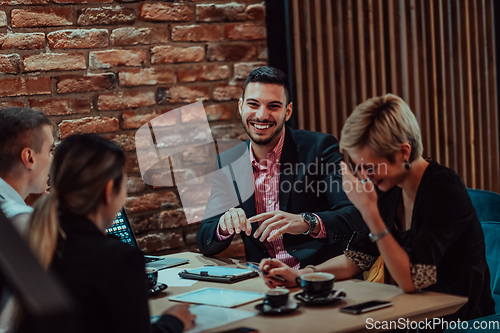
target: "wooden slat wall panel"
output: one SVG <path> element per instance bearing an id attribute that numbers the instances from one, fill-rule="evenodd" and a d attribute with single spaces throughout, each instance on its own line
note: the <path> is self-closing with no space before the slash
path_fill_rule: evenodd
<path id="1" fill-rule="evenodd" d="M 487 88 L 488 93 L 486 96 L 489 101 L 488 106 L 485 110 L 497 109 L 496 91 L 497 92 L 496 64 L 494 44 L 494 35 L 493 6 L 490 0 L 483 0 L 482 2 L 484 9 L 482 12 L 483 16 L 484 32 L 486 36 L 485 43 L 486 50 L 485 54 L 484 61 L 488 63 L 488 68 L 486 68 L 485 72 L 488 79 Z M 488 120 L 487 140 L 491 148 L 487 150 L 493 152 L 498 152 L 500 148 L 499 145 L 498 113 L 487 112 Z M 498 155 L 493 153 L 492 155 L 489 155 L 491 167 L 488 169 L 491 182 L 496 185 L 500 182 L 500 173 L 498 167 Z"/>
<path id="2" fill-rule="evenodd" d="M 290 0 L 294 56 L 295 108 L 299 128 L 330 133 L 338 137 L 345 120 L 355 106 L 370 97 L 390 92 L 402 96 L 415 113 L 422 129 L 424 154 L 457 171 L 469 187 L 500 192 L 498 109 L 496 95 L 496 59 L 494 41 L 493 0 L 330 0 Z"/>
<path id="3" fill-rule="evenodd" d="M 477 1 L 470 1 L 469 6 L 470 4 L 469 10 L 471 11 L 472 27 L 472 49 L 471 60 L 473 77 L 472 80 L 476 83 L 475 87 L 472 87 L 473 91 L 473 105 L 476 110 L 482 110 L 483 104 L 481 92 L 484 86 L 481 81 L 481 61 L 480 48 L 481 44 L 480 42 L 479 21 L 478 17 L 480 14 Z M 474 128 L 474 141 L 476 144 L 476 148 L 479 153 L 485 150 L 485 145 L 481 137 L 483 122 L 481 115 L 473 124 Z M 484 172 L 475 172 L 476 180 L 476 187 L 480 188 L 484 188 L 485 184 Z M 477 166 L 477 170 L 485 170 L 484 158 L 483 154 L 476 154 Z"/>

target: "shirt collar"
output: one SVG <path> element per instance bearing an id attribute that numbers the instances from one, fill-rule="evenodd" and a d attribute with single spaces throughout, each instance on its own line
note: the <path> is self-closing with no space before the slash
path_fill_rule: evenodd
<path id="1" fill-rule="evenodd" d="M 7 218 L 11 219 L 21 214 L 30 213 L 33 211 L 33 208 L 27 205 L 26 204 L 20 194 L 10 185 L 2 179 L 0 177 L 0 208 L 6 216 Z M 22 225 L 18 225 L 19 228 L 24 228 Z"/>
<path id="2" fill-rule="evenodd" d="M 3 197 L 3 199 L 13 201 L 20 204 L 26 205 L 23 198 L 21 196 L 15 189 L 1 178 L 0 179 L 0 197 Z"/>
<path id="3" fill-rule="evenodd" d="M 253 143 L 254 142 L 250 141 L 250 159 L 253 166 L 255 168 L 259 170 L 263 170 L 272 165 L 272 164 L 279 163 L 281 156 L 284 143 L 285 133 L 285 128 L 283 128 L 282 133 L 280 139 L 272 151 L 268 153 L 266 158 L 267 162 L 267 166 L 265 165 L 261 165 L 257 160 L 256 162 L 255 156 L 253 152 Z"/>

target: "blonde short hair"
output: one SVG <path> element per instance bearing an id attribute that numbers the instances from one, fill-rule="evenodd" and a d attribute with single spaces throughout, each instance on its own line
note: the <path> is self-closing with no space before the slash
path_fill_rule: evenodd
<path id="1" fill-rule="evenodd" d="M 410 161 L 413 161 L 422 155 L 423 149 L 420 129 L 415 116 L 412 112 L 407 104 L 398 96 L 391 94 L 371 98 L 357 106 L 347 120 L 343 127 L 340 140 L 340 149 L 341 153 L 368 146 L 375 155 L 387 158 L 390 162 L 394 162 L 396 153 L 400 150 L 402 143 L 408 143 L 411 147 Z"/>

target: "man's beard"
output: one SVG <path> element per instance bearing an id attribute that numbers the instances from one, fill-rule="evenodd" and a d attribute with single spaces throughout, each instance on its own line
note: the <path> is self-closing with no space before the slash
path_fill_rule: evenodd
<path id="1" fill-rule="evenodd" d="M 284 127 L 286 119 L 286 113 L 285 115 L 282 122 L 281 121 L 281 125 L 278 129 L 278 122 L 276 125 L 275 131 L 267 138 L 261 138 L 258 136 L 255 137 L 251 134 L 249 129 L 247 128 L 247 123 L 244 122 L 243 118 L 241 119 L 243 127 L 245 131 L 250 138 L 255 144 L 264 146 L 269 144 L 274 139 L 278 136 L 280 136 Z M 252 126 L 253 125 L 248 125 L 248 126 Z"/>

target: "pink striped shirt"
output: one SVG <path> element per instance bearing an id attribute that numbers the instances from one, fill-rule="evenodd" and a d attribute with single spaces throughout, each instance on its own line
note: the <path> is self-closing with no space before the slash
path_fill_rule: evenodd
<path id="1" fill-rule="evenodd" d="M 254 172 L 255 194 L 255 200 L 256 214 L 280 210 L 279 199 L 279 180 L 280 160 L 284 142 L 285 130 L 273 151 L 269 152 L 263 165 L 257 162 L 253 153 L 253 149 L 250 150 L 250 157 Z M 264 243 L 271 257 L 275 258 L 295 269 L 299 269 L 300 265 L 299 261 L 288 253 L 285 248 L 283 242 L 283 237 L 281 236 L 271 242 L 265 240 Z M 316 237 L 322 238 L 326 238 L 326 233 L 321 219 L 316 215 L 322 229 Z M 272 235 L 277 231 L 275 230 L 269 234 Z M 259 225 L 263 222 L 258 221 Z"/>
<path id="2" fill-rule="evenodd" d="M 253 168 L 254 181 L 255 187 L 255 206 L 257 215 L 262 213 L 280 210 L 279 201 L 279 192 L 280 160 L 284 142 L 285 132 L 284 130 L 280 139 L 272 152 L 268 153 L 265 160 L 261 164 L 256 160 L 252 149 L 250 149 L 250 157 Z M 266 239 L 264 243 L 271 257 L 275 258 L 295 269 L 299 269 L 300 265 L 299 261 L 288 253 L 284 247 L 282 235 L 275 240 L 269 243 Z M 315 214 L 321 229 L 317 235 L 311 234 L 312 237 L 319 238 L 326 238 L 326 232 L 323 223 L 319 217 Z M 219 234 L 219 230 L 217 227 L 217 236 L 221 241 L 231 236 L 223 236 Z M 273 230 L 270 235 L 274 234 L 277 230 Z M 259 225 L 263 222 L 258 221 Z"/>

